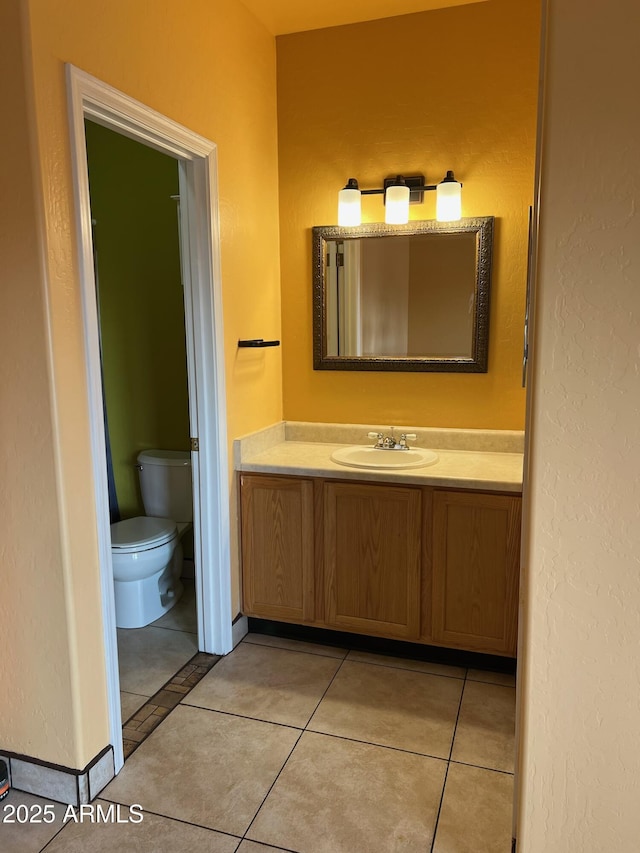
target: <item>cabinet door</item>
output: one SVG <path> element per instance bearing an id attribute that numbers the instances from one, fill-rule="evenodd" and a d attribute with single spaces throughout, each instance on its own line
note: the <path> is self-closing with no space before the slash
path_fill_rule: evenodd
<path id="1" fill-rule="evenodd" d="M 363 633 L 416 640 L 419 636 L 420 592 L 420 536 L 421 494 L 419 489 L 381 485 L 368 485 L 344 483 L 326 483 L 324 498 L 325 593 L 326 623 L 329 627 Z"/>
<path id="2" fill-rule="evenodd" d="M 312 621 L 314 616 L 314 588 L 313 567 L 314 543 L 313 506 L 313 484 L 309 480 L 260 475 L 241 475 L 241 494 L 242 516 L 241 524 L 243 591 L 243 612 L 248 615 L 294 622 Z"/>
<path id="3" fill-rule="evenodd" d="M 520 497 L 489 494 L 435 491 L 434 495 L 433 580 L 433 640 L 443 645 L 490 653 L 516 656 L 521 502 Z"/>

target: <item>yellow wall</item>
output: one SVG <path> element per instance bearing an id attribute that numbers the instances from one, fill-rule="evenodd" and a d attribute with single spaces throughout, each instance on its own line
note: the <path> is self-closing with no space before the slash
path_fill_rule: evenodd
<path id="1" fill-rule="evenodd" d="M 284 401 L 285 418 L 295 420 L 384 423 L 471 428 L 523 428 L 525 403 L 521 379 L 528 217 L 533 191 L 539 39 L 539 0 L 493 0 L 466 6 L 286 36 L 277 38 Z M 489 361 L 488 374 L 386 373 L 312 371 L 311 226 L 336 223 L 337 193 L 351 175 L 357 177 L 362 187 L 377 187 L 388 174 L 424 172 L 428 182 L 438 182 L 450 167 L 463 183 L 464 216 L 496 216 Z M 363 221 L 381 221 L 385 217 L 379 197 L 363 198 Z M 431 219 L 435 216 L 434 193 L 429 193 L 424 205 L 411 207 L 412 218 Z"/>
<path id="2" fill-rule="evenodd" d="M 229 439 L 282 419 L 280 350 L 245 356 L 235 348 L 238 337 L 280 337 L 275 80 L 275 46 L 272 38 L 238 0 L 194 0 L 151 7 L 142 0 L 116 0 L 107 4 L 94 0 L 29 0 L 29 40 L 32 53 L 34 105 L 37 135 L 36 161 L 40 166 L 44 238 L 39 245 L 33 210 L 29 209 L 26 116 L 15 108 L 22 122 L 14 127 L 18 167 L 4 158 L 9 183 L 0 200 L 3 221 L 14 216 L 18 197 L 24 208 L 17 239 L 2 258 L 16 269 L 16 303 L 10 319 L 3 313 L 3 324 L 19 316 L 22 334 L 9 361 L 16 369 L 8 397 L 7 443 L 16 450 L 12 476 L 1 484 L 3 517 L 11 506 L 12 531 L 2 544 L 15 574 L 25 578 L 9 588 L 17 603 L 1 621 L 9 645 L 18 643 L 3 671 L 7 684 L 21 685 L 4 693 L 3 722 L 20 721 L 0 736 L 2 748 L 80 768 L 108 743 L 96 528 L 91 469 L 80 292 L 75 243 L 64 64 L 67 60 L 218 144 L 223 287 Z M 16 3 L 9 3 L 7 28 L 1 28 L 7 46 L 17 34 Z M 20 74 L 3 74 L 3 82 L 18 81 L 7 102 L 20 104 L 24 94 Z M 44 275 L 34 264 L 41 244 L 44 254 Z M 234 609 L 238 607 L 237 569 L 234 573 Z M 16 66 L 20 59 L 18 51 L 6 60 Z M 47 324 L 52 348 L 47 349 Z"/>
<path id="3" fill-rule="evenodd" d="M 0 574 L 2 586 L 0 597 L 0 646 L 2 650 L 3 712 L 0 716 L 0 747 L 70 764 L 74 759 L 74 728 L 72 668 L 68 645 L 69 622 L 66 608 L 63 548 L 59 526 L 59 506 L 56 498 L 57 478 L 48 357 L 48 334 L 38 233 L 39 225 L 34 190 L 39 175 L 30 157 L 28 81 L 25 76 L 18 0 L 0 3 L 0 30 L 4 47 L 0 53 L 0 98 L 8 118 L 3 131 L 3 155 L 0 159 L 0 252 L 2 260 L 2 286 L 0 290 L 0 362 L 2 366 L 0 434 L 1 457 L 0 478 Z"/>

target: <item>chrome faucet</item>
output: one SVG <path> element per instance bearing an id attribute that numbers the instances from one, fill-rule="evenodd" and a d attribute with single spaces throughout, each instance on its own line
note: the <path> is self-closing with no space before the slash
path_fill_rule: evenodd
<path id="1" fill-rule="evenodd" d="M 416 434 L 412 433 L 402 433 L 398 442 L 394 434 L 394 428 L 390 426 L 390 434 L 385 436 L 383 433 L 369 432 L 368 437 L 376 440 L 374 448 L 379 449 L 402 450 L 406 450 L 410 449 L 406 440 L 416 440 Z"/>

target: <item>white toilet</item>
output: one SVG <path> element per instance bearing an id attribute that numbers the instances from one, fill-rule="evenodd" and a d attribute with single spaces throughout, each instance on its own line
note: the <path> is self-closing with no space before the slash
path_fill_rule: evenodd
<path id="1" fill-rule="evenodd" d="M 190 452 L 163 450 L 147 450 L 138 455 L 137 460 L 144 508 L 147 515 L 117 522 L 111 525 L 111 544 L 115 597 L 116 625 L 120 628 L 138 628 L 150 624 L 172 608 L 182 595 L 183 587 L 180 580 L 183 558 L 181 540 L 186 531 L 190 529 L 193 516 Z"/>

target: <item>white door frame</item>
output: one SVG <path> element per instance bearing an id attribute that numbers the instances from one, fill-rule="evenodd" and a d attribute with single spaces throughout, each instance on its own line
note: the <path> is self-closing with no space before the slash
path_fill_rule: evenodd
<path id="1" fill-rule="evenodd" d="M 194 532 L 199 648 L 208 653 L 225 654 L 232 649 L 228 460 L 217 181 L 216 145 L 75 67 L 66 65 L 78 245 L 87 373 L 87 383 L 101 579 L 103 625 L 111 743 L 114 749 L 116 774 L 124 763 L 109 517 L 98 322 L 93 259 L 93 245 L 84 120 L 89 119 L 179 160 L 180 198 L 191 431 L 198 427 L 199 451 L 192 454 L 194 501 Z"/>

